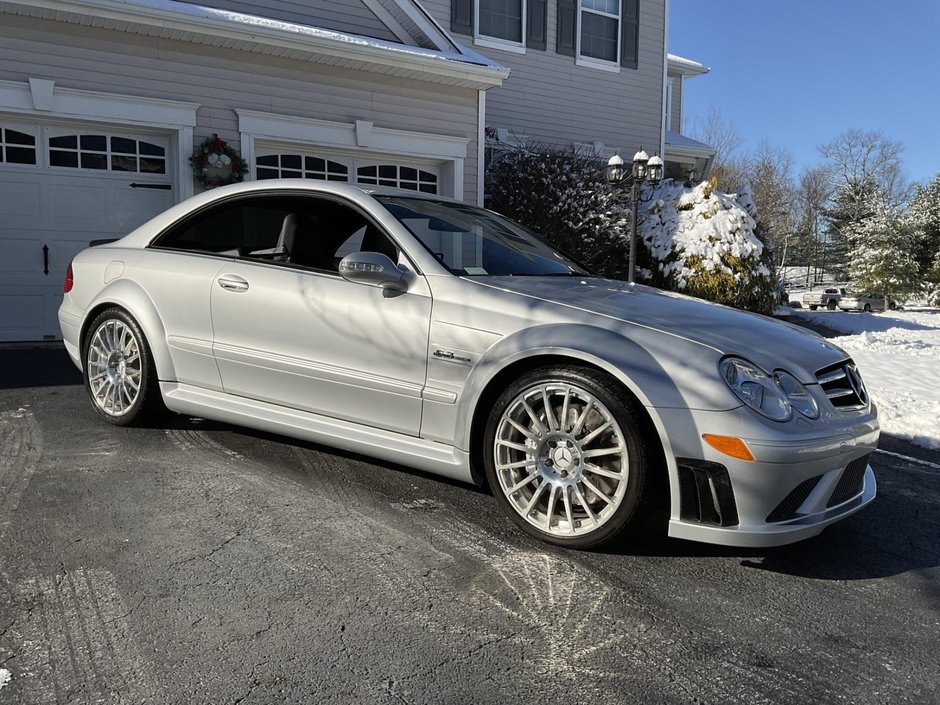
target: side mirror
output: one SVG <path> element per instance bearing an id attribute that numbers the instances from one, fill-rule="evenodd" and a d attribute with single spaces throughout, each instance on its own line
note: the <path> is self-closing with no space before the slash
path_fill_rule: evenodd
<path id="1" fill-rule="evenodd" d="M 391 291 L 404 292 L 407 288 L 404 271 L 397 266 L 387 255 L 374 252 L 356 252 L 348 255 L 339 262 L 339 272 L 344 279 L 353 282 L 378 286 Z"/>

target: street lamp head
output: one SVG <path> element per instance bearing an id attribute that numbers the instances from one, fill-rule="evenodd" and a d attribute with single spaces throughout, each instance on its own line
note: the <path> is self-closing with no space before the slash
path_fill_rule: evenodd
<path id="1" fill-rule="evenodd" d="M 606 171 L 606 177 L 609 184 L 617 184 L 623 181 L 625 175 L 624 170 L 624 163 L 621 157 L 617 153 L 610 158 Z"/>
<path id="2" fill-rule="evenodd" d="M 636 181 L 643 181 L 646 177 L 647 164 L 650 158 L 642 148 L 634 155 L 633 162 L 633 176 Z"/>
<path id="3" fill-rule="evenodd" d="M 662 180 L 664 173 L 664 165 L 662 159 L 657 155 L 655 155 L 648 160 L 647 167 L 648 174 L 647 177 L 650 183 L 654 185 L 658 184 Z"/>

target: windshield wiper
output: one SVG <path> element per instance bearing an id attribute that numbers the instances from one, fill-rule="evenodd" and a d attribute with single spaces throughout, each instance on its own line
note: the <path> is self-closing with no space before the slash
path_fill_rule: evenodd
<path id="1" fill-rule="evenodd" d="M 590 277 L 591 275 L 585 273 L 571 272 L 544 272 L 540 273 L 536 272 L 517 272 L 506 275 L 509 276 L 545 277 Z"/>

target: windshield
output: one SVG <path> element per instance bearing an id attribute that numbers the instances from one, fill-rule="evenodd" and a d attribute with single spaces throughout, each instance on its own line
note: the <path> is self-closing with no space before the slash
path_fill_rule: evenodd
<path id="1" fill-rule="evenodd" d="M 518 225 L 490 211 L 462 204 L 418 198 L 377 196 L 377 200 L 420 240 L 425 247 L 452 273 L 463 276 L 580 276 L 591 275 L 589 271 Z"/>

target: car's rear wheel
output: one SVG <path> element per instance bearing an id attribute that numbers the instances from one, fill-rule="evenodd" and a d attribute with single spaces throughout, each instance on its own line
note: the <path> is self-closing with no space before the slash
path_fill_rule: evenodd
<path id="1" fill-rule="evenodd" d="M 827 303 L 827 309 L 831 311 L 836 309 L 837 305 L 835 301 L 831 300 Z"/>
<path id="2" fill-rule="evenodd" d="M 647 480 L 647 452 L 638 430 L 641 413 L 611 377 L 593 370 L 570 367 L 555 367 L 531 371 L 512 384 L 497 400 L 485 430 L 485 463 L 488 480 L 498 502 L 525 531 L 543 540 L 574 548 L 587 548 L 609 541 L 639 516 Z"/>
<path id="3" fill-rule="evenodd" d="M 871 305 L 866 303 L 863 308 L 864 312 L 870 312 L 873 310 L 872 309 Z"/>
<path id="4" fill-rule="evenodd" d="M 818 306 L 816 305 L 810 305 L 810 309 L 813 311 L 816 311 L 818 308 Z"/>
<path id="5" fill-rule="evenodd" d="M 99 314 L 88 328 L 83 347 L 84 373 L 85 386 L 95 411 L 109 423 L 122 426 L 140 423 L 163 409 L 154 363 L 144 335 L 136 321 L 125 310 L 114 307 Z"/>

